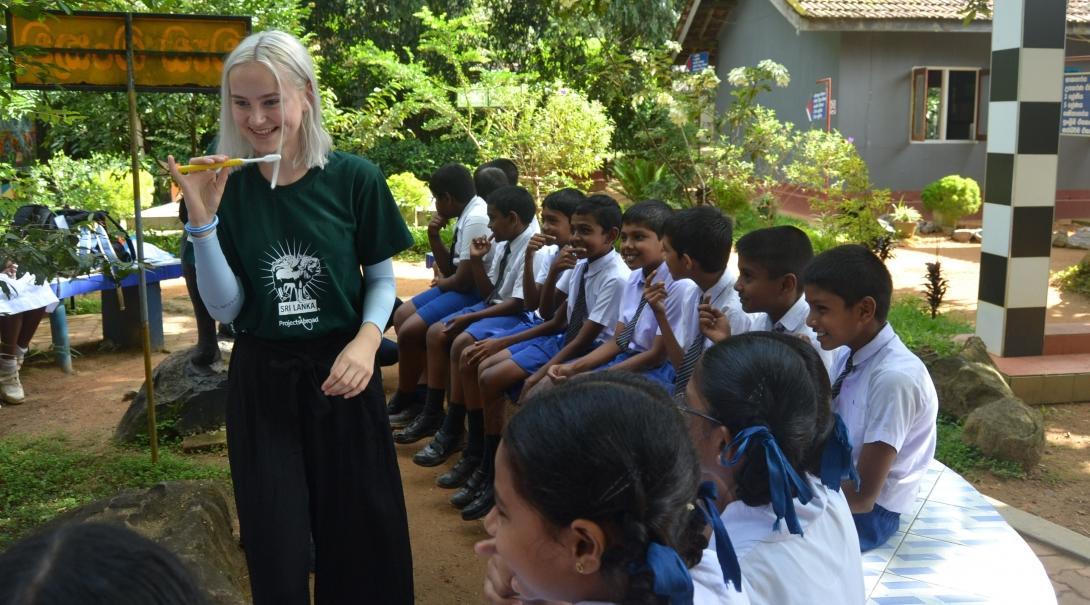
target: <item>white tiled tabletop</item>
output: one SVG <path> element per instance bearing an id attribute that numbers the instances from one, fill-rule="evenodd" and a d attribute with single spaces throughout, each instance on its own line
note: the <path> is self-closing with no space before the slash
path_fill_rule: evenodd
<path id="1" fill-rule="evenodd" d="M 902 515 L 899 531 L 884 545 L 863 555 L 864 575 L 869 605 L 922 605 L 962 603 L 1015 604 L 1024 605 L 1056 605 L 1055 593 L 1043 567 L 1030 548 L 983 497 L 963 478 L 937 461 L 932 462 L 923 481 L 911 514 Z"/>

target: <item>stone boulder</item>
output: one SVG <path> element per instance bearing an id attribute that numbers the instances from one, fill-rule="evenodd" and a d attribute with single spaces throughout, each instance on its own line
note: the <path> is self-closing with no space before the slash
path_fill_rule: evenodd
<path id="1" fill-rule="evenodd" d="M 980 239 L 982 236 L 982 229 L 955 229 L 953 232 L 951 237 L 954 241 L 962 243 L 968 243 L 976 239 Z"/>
<path id="2" fill-rule="evenodd" d="M 1017 463 L 1027 471 L 1033 469 L 1039 462 L 1045 446 L 1044 421 L 1040 412 L 1028 406 L 1018 398 L 1009 397 L 993 401 L 975 409 L 968 416 L 964 424 L 963 441 L 979 449 L 985 456 Z"/>
<path id="3" fill-rule="evenodd" d="M 153 371 L 153 380 L 156 410 L 156 420 L 162 431 L 170 436 L 184 436 L 218 430 L 225 425 L 227 390 L 227 369 L 229 350 L 222 350 L 224 358 L 208 366 L 195 366 L 190 360 L 192 352 L 187 350 L 173 353 L 164 359 Z M 127 443 L 147 434 L 146 396 L 146 385 L 142 385 L 116 429 L 114 438 Z"/>
<path id="4" fill-rule="evenodd" d="M 1060 248 L 1067 247 L 1068 241 L 1068 235 L 1066 231 L 1062 230 L 1053 233 L 1051 246 Z"/>
<path id="5" fill-rule="evenodd" d="M 964 342 L 958 356 L 970 362 L 982 363 L 991 367 L 997 368 L 996 364 L 988 352 L 985 344 L 980 337 L 974 335 L 967 338 Z"/>
<path id="6" fill-rule="evenodd" d="M 199 586 L 205 590 L 212 605 L 244 605 L 250 602 L 246 597 L 247 570 L 244 555 L 233 532 L 233 497 L 226 486 L 212 481 L 177 481 L 160 483 L 146 490 L 126 490 L 110 498 L 93 502 L 63 514 L 41 529 L 47 531 L 65 523 L 99 522 L 121 524 L 149 538 L 177 555 L 190 570 Z"/>
<path id="7" fill-rule="evenodd" d="M 917 233 L 926 235 L 931 234 L 942 233 L 943 231 L 942 227 L 933 222 L 929 221 L 923 221 L 917 229 Z"/>
<path id="8" fill-rule="evenodd" d="M 1070 248 L 1085 249 L 1090 249 L 1090 227 L 1082 227 L 1075 231 L 1075 233 L 1069 236 L 1066 243 L 1066 247 Z"/>
<path id="9" fill-rule="evenodd" d="M 958 419 L 964 418 L 976 408 L 995 400 L 1014 397 L 1013 393 L 1006 381 L 988 357 L 984 351 L 983 355 L 987 362 L 980 356 L 983 343 L 967 348 L 968 353 L 925 361 L 938 395 L 940 412 Z"/>

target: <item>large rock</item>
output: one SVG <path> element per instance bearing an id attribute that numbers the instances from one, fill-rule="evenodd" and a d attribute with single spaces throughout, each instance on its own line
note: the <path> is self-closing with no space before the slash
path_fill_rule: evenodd
<path id="1" fill-rule="evenodd" d="M 246 567 L 244 555 L 233 532 L 233 498 L 224 485 L 210 481 L 179 481 L 161 483 L 146 490 L 124 491 L 113 497 L 90 503 L 60 516 L 42 528 L 43 532 L 65 523 L 98 522 L 122 524 L 158 543 L 177 555 L 187 566 L 213 605 L 243 605 L 249 603 L 245 597 Z"/>
<path id="2" fill-rule="evenodd" d="M 1068 241 L 1068 233 L 1064 230 L 1060 230 L 1053 233 L 1052 240 L 1052 246 L 1062 248 L 1067 247 Z"/>
<path id="3" fill-rule="evenodd" d="M 973 362 L 982 363 L 991 367 L 998 368 L 987 350 L 986 345 L 980 337 L 974 335 L 967 338 L 964 342 L 958 356 L 968 361 Z"/>
<path id="4" fill-rule="evenodd" d="M 1075 233 L 1069 236 L 1066 245 L 1067 248 L 1090 249 L 1090 227 L 1082 227 L 1075 231 Z"/>
<path id="5" fill-rule="evenodd" d="M 954 241 L 962 243 L 969 243 L 975 238 L 981 237 L 982 230 L 978 229 L 955 229 L 953 232 L 951 237 Z"/>
<path id="6" fill-rule="evenodd" d="M 967 443 L 976 447 L 984 454 L 990 457 L 1017 463 L 1028 471 L 1036 466 L 1042 455 L 1045 443 L 1043 418 L 1040 412 L 1028 406 L 1019 399 L 1012 397 L 993 401 L 976 409 L 968 415 L 964 425 L 963 440 Z"/>
<path id="7" fill-rule="evenodd" d="M 1015 396 L 1006 381 L 989 358 L 987 363 L 975 360 L 979 358 L 979 352 L 973 348 L 968 351 L 969 358 L 958 356 L 940 358 L 925 362 L 938 393 L 939 408 L 942 413 L 955 418 L 963 418 L 977 408 L 992 401 Z"/>
<path id="8" fill-rule="evenodd" d="M 213 431 L 225 426 L 227 390 L 227 358 L 230 350 L 224 351 L 224 359 L 204 367 L 195 366 L 190 362 L 191 350 L 174 352 L 164 359 L 153 371 L 153 381 L 157 423 L 163 432 L 171 436 L 183 436 Z M 119 424 L 115 434 L 117 440 L 127 442 L 147 434 L 146 395 L 146 384 L 142 386 Z"/>

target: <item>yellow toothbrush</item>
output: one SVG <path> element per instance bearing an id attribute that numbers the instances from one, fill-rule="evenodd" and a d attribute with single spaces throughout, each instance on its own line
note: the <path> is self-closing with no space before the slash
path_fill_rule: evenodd
<path id="1" fill-rule="evenodd" d="M 259 158 L 233 158 L 220 163 L 202 164 L 191 164 L 178 166 L 178 169 L 181 174 L 188 174 L 194 172 L 210 170 L 218 170 L 222 168 L 229 167 L 239 166 L 247 164 L 277 162 L 281 160 L 281 154 L 270 154 Z"/>

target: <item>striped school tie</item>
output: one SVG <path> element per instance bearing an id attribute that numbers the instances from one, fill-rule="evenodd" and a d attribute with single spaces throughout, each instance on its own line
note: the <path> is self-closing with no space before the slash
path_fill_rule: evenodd
<path id="1" fill-rule="evenodd" d="M 616 344 L 622 352 L 627 351 L 628 347 L 632 340 L 633 335 L 642 313 L 647 303 L 646 299 L 641 297 L 635 313 L 629 322 L 625 325 L 623 329 L 616 337 Z"/>
<path id="2" fill-rule="evenodd" d="M 696 364 L 704 350 L 704 335 L 698 331 L 696 338 L 691 342 L 683 358 L 681 366 L 676 375 L 674 385 L 674 396 L 676 397 L 684 393 L 686 387 L 695 369 Z"/>
<path id="3" fill-rule="evenodd" d="M 853 359 L 853 353 L 848 358 L 845 367 L 839 375 L 833 384 L 831 393 L 834 400 L 836 399 L 841 391 L 844 381 L 854 368 Z"/>
<path id="4" fill-rule="evenodd" d="M 587 266 L 584 264 L 584 269 L 581 275 L 579 285 L 579 292 L 572 310 L 565 333 L 564 340 L 565 345 L 569 343 L 576 337 L 587 317 L 586 280 Z"/>
<path id="5" fill-rule="evenodd" d="M 786 328 L 782 323 L 778 323 L 773 327 L 772 331 L 776 333 L 784 333 L 788 330 Z"/>

